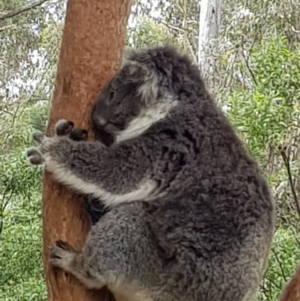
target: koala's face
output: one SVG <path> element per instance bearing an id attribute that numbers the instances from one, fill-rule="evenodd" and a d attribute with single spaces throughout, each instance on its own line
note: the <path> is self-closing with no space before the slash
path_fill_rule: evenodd
<path id="1" fill-rule="evenodd" d="M 138 90 L 140 83 L 130 78 L 130 76 L 128 68 L 123 68 L 106 86 L 98 97 L 93 109 L 91 118 L 94 128 L 110 134 L 115 135 L 125 130 L 133 119 L 137 118 L 145 106 L 141 96 L 139 95 Z"/>
<path id="2" fill-rule="evenodd" d="M 177 100 L 167 88 L 167 86 L 164 82 L 164 76 L 167 77 L 170 72 L 162 72 L 153 68 L 153 64 L 142 62 L 132 60 L 125 64 L 114 78 L 108 83 L 99 96 L 95 104 L 92 112 L 91 119 L 96 134 L 101 132 L 109 135 L 113 137 L 116 143 L 127 140 L 136 138 L 144 133 L 156 122 L 166 117 L 168 113 L 173 107 L 177 105 Z"/>

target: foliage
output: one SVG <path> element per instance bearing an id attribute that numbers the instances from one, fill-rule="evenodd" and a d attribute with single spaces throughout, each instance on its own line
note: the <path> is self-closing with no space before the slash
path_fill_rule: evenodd
<path id="1" fill-rule="evenodd" d="M 168 29 L 165 25 L 160 24 L 156 24 L 152 19 L 145 17 L 140 17 L 134 29 L 134 34 L 130 35 L 131 31 L 129 31 L 128 39 L 127 44 L 129 47 L 142 48 L 155 44 L 164 43 L 174 43 L 175 35 L 169 34 Z"/>
<path id="2" fill-rule="evenodd" d="M 299 262 L 300 253 L 299 242 L 296 237 L 297 234 L 291 229 L 285 229 L 279 228 L 275 233 L 273 240 L 272 248 L 269 257 L 268 265 L 263 282 L 262 281 L 261 289 L 259 293 L 258 299 L 262 301 L 277 300 L 278 294 L 286 284 L 290 276 L 295 269 L 295 263 Z"/>
<path id="3" fill-rule="evenodd" d="M 291 274 L 299 259 L 299 242 L 295 238 L 299 232 L 298 222 L 300 217 L 297 213 L 296 200 L 291 195 L 290 184 L 299 192 L 299 184 L 295 181 L 289 183 L 287 173 L 287 167 L 284 163 L 281 151 L 285 149 L 292 163 L 292 177 L 296 177 L 300 166 L 297 153 L 298 153 L 300 101 L 300 47 L 293 50 L 289 49 L 286 37 L 268 37 L 253 48 L 248 62 L 239 63 L 237 67 L 241 73 L 247 72 L 251 68 L 253 88 L 249 90 L 240 83 L 234 86 L 233 91 L 226 94 L 222 100 L 227 106 L 227 114 L 239 134 L 247 146 L 248 150 L 258 161 L 270 183 L 276 200 L 278 215 L 277 226 L 279 227 L 275 235 L 269 262 L 269 267 L 264 280 L 264 284 L 258 300 L 275 300 L 275 298 L 286 281 L 286 276 Z"/>
<path id="4" fill-rule="evenodd" d="M 40 301 L 46 298 L 45 284 L 42 275 L 41 232 L 41 169 L 37 168 L 33 169 L 24 159 L 24 149 L 32 144 L 30 133 L 35 129 L 40 128 L 41 124 L 36 122 L 42 119 L 44 124 L 47 114 L 47 106 L 43 105 L 38 108 L 34 105 L 31 105 L 15 116 L 14 130 L 11 134 L 6 136 L 6 149 L 0 156 L 1 163 L 0 170 L 0 211 L 0 300 L 11 300 L 15 301 L 20 300 L 29 300 Z"/>
<path id="5" fill-rule="evenodd" d="M 278 147 L 289 134 L 292 128 L 298 125 L 298 120 L 300 105 L 300 47 L 294 51 L 290 51 L 286 42 L 286 38 L 268 38 L 253 49 L 249 62 L 253 78 L 253 89 L 250 90 L 239 87 L 226 99 L 229 110 L 229 115 L 233 121 L 236 127 L 243 135 L 244 140 L 253 155 L 257 158 L 261 155 L 265 157 L 268 153 L 268 150 L 273 150 Z M 242 71 L 246 68 L 245 64 L 240 64 L 238 68 Z M 262 148 L 267 151 L 262 153 Z M 261 160 L 266 160 L 266 158 L 261 158 Z"/>

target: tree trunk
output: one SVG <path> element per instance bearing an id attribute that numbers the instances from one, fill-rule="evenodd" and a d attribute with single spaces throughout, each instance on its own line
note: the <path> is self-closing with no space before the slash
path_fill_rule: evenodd
<path id="1" fill-rule="evenodd" d="M 199 28 L 198 54 L 198 62 L 201 69 L 202 75 L 206 79 L 211 71 L 210 65 L 212 64 L 212 54 L 214 50 L 215 46 L 215 40 L 217 37 L 220 25 L 221 7 L 221 0 L 201 0 L 200 3 Z"/>
<path id="2" fill-rule="evenodd" d="M 114 0 L 69 0 L 68 3 L 54 92 L 47 130 L 47 135 L 53 135 L 53 127 L 56 121 L 63 118 L 74 121 L 76 127 L 83 127 L 88 129 L 88 119 L 91 107 L 97 95 L 106 83 L 114 74 L 118 68 L 122 57 L 126 32 L 126 27 L 130 9 L 131 0 L 118 1 Z M 49 264 L 48 246 L 54 245 L 55 241 L 61 239 L 69 243 L 76 248 L 81 249 L 90 226 L 85 216 L 82 206 L 82 200 L 75 194 L 52 180 L 51 174 L 44 172 L 43 179 L 43 246 L 44 268 L 49 300 L 54 301 L 89 301 L 94 300 L 101 301 L 114 300 L 108 290 L 96 291 L 86 290 L 76 278 L 60 270 L 54 269 Z"/>
<path id="3" fill-rule="evenodd" d="M 281 295 L 278 300 L 279 301 L 299 301 L 300 299 L 300 264 L 292 276 L 290 280 L 286 285 L 283 290 Z"/>

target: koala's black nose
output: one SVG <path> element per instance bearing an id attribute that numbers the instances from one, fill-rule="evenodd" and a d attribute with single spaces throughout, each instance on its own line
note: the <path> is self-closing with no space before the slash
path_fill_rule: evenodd
<path id="1" fill-rule="evenodd" d="M 105 118 L 101 117 L 97 116 L 99 117 L 93 119 L 95 126 L 100 129 L 104 128 L 107 124 L 107 120 Z"/>

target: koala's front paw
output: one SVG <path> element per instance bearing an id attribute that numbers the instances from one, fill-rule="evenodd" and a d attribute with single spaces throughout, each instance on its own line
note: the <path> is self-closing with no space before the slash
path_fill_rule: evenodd
<path id="1" fill-rule="evenodd" d="M 60 240 L 56 241 L 56 245 L 51 247 L 49 247 L 50 255 L 50 261 L 51 265 L 64 269 L 68 269 L 68 268 L 72 262 L 73 259 L 76 252 L 75 251 L 69 244 Z"/>
<path id="2" fill-rule="evenodd" d="M 49 148 L 54 141 L 54 138 L 50 138 L 39 132 L 34 132 L 32 135 L 33 140 L 37 142 L 40 145 L 36 147 L 32 147 L 26 150 L 26 156 L 29 163 L 35 165 L 43 164 L 45 162 L 44 157 L 44 155 L 48 152 Z"/>
<path id="3" fill-rule="evenodd" d="M 39 132 L 32 133 L 33 140 L 38 143 L 40 146 L 30 148 L 26 151 L 26 155 L 28 160 L 30 164 L 37 165 L 45 163 L 48 167 L 51 165 L 49 162 L 57 161 L 64 162 L 67 158 L 69 149 L 68 147 L 70 144 L 71 140 L 76 141 L 81 141 L 86 140 L 88 132 L 84 129 L 73 129 L 74 123 L 65 119 L 61 119 L 56 123 L 55 128 L 55 137 L 47 137 L 43 134 Z"/>
<path id="4" fill-rule="evenodd" d="M 34 165 L 38 165 L 43 164 L 44 161 L 43 156 L 41 151 L 40 146 L 36 147 L 32 147 L 26 150 L 26 157 L 30 164 Z M 33 140 L 40 144 L 41 144 L 45 136 L 42 133 L 38 132 L 34 132 L 32 135 Z"/>
<path id="5" fill-rule="evenodd" d="M 58 136 L 62 136 L 69 135 L 69 138 L 74 141 L 83 141 L 87 139 L 88 131 L 84 129 L 77 129 L 79 128 L 74 129 L 74 123 L 65 119 L 62 119 L 58 121 L 55 126 L 55 134 Z"/>

